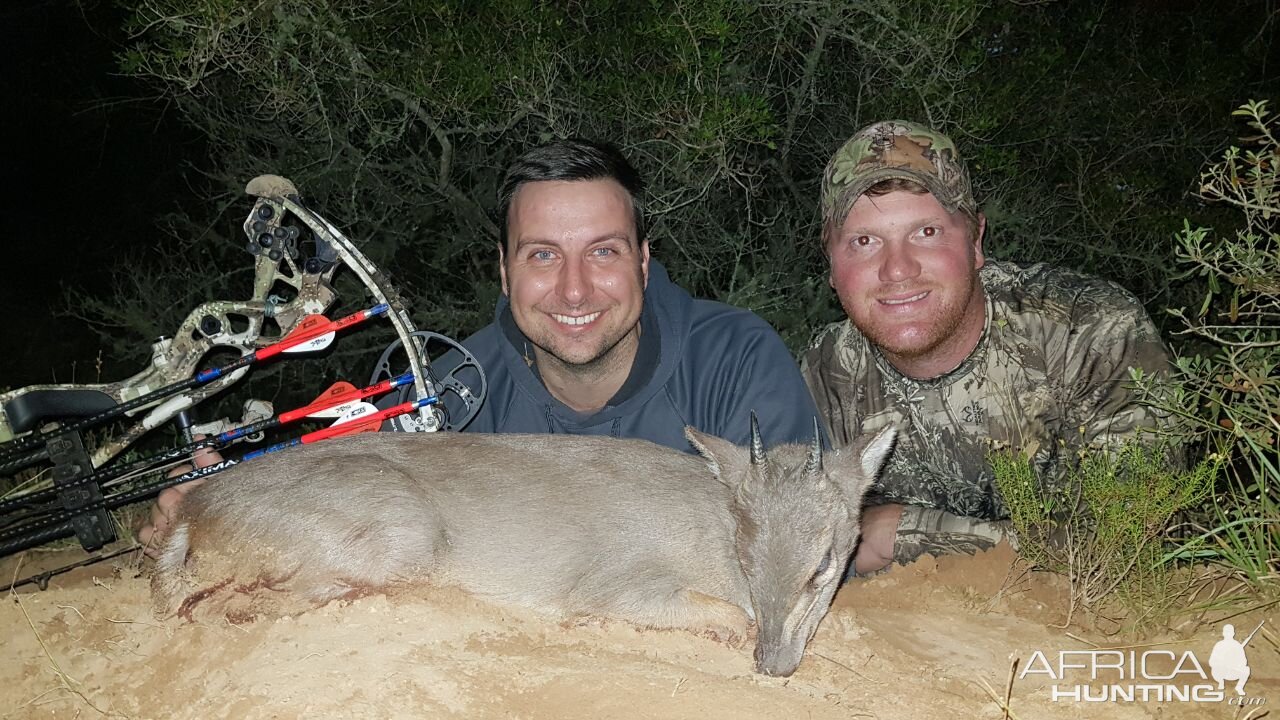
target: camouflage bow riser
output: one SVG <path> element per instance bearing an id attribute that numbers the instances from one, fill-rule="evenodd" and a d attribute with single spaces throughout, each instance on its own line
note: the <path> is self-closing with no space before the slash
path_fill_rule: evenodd
<path id="1" fill-rule="evenodd" d="M 128 379 L 106 384 L 48 384 L 29 386 L 0 395 L 0 461 L 7 460 L 23 447 L 35 447 L 32 441 L 9 444 L 21 433 L 4 409 L 25 396 L 42 393 L 97 393 L 97 402 L 109 407 L 110 417 L 95 416 L 76 424 L 87 428 L 122 414 L 138 419 L 95 448 L 91 455 L 96 468 L 134 444 L 143 435 L 243 378 L 249 368 L 238 369 L 211 382 L 121 412 L 120 407 L 194 376 L 201 360 L 216 350 L 231 351 L 243 356 L 279 341 L 307 317 L 327 311 L 338 298 L 332 284 L 334 274 L 345 264 L 358 277 L 376 301 L 389 306 L 388 316 L 403 344 L 411 369 L 423 370 L 420 342 L 410 340 L 415 329 L 400 295 L 375 266 L 327 220 L 302 205 L 292 182 L 273 176 L 261 176 L 250 183 L 246 191 L 258 198 L 244 225 L 255 260 L 253 295 L 249 300 L 210 301 L 199 306 L 187 316 L 172 336 L 154 343 L 151 365 Z M 292 230 L 281 223 L 288 213 L 301 220 L 313 233 L 319 252 L 307 261 L 313 267 L 298 267 L 296 247 L 290 247 Z M 419 397 L 432 395 L 424 372 L 416 372 L 414 385 Z M 425 429 L 434 429 L 434 415 L 424 408 L 419 413 Z M 280 335 L 263 336 L 268 318 L 280 330 Z M 280 295 L 281 286 L 291 287 L 293 298 L 282 302 Z M 263 235 L 272 238 L 264 247 Z"/>
<path id="2" fill-rule="evenodd" d="M 120 382 L 87 385 L 59 384 L 29 386 L 0 395 L 0 473 L 6 474 L 40 462 L 53 462 L 54 489 L 27 492 L 4 500 L 7 513 L 0 520 L 5 547 L 28 547 L 74 533 L 89 550 L 115 537 L 104 510 L 120 506 L 121 499 L 138 500 L 189 477 L 164 479 L 108 496 L 102 491 L 139 473 L 156 471 L 158 463 L 200 447 L 222 447 L 262 428 L 274 427 L 270 405 L 252 400 L 240 427 L 227 420 L 195 426 L 194 431 L 218 438 L 193 442 L 132 464 L 103 467 L 144 435 L 245 377 L 253 362 L 298 348 L 297 341 L 384 314 L 395 328 L 400 352 L 410 370 L 391 387 L 412 383 L 417 400 L 398 406 L 415 417 L 411 429 L 430 431 L 452 427 L 432 407 L 442 390 L 461 396 L 472 414 L 484 397 L 482 372 L 479 391 L 474 397 L 451 374 L 437 381 L 425 360 L 425 337 L 432 336 L 461 351 L 449 338 L 415 330 L 401 296 L 385 277 L 335 226 L 303 205 L 292 182 L 276 176 L 262 176 L 249 183 L 246 191 L 257 199 L 244 225 L 249 250 L 255 257 L 253 296 L 248 300 L 204 302 L 187 316 L 173 336 L 155 342 L 149 367 Z M 342 266 L 349 268 L 379 305 L 335 322 L 319 317 L 338 301 L 333 278 Z M 123 427 L 88 452 L 80 438 L 82 431 L 127 417 Z M 240 358 L 221 367 L 197 372 L 198 365 L 212 353 L 228 351 Z M 297 245 L 303 228 L 286 222 L 291 217 L 310 231 L 316 254 L 302 259 Z M 275 446 L 271 450 L 343 434 L 347 431 L 333 427 Z M 236 463 L 229 460 L 205 471 L 212 473 Z M 44 422 L 54 418 L 71 418 L 56 425 Z M 474 365 L 474 359 L 463 351 L 465 361 Z"/>

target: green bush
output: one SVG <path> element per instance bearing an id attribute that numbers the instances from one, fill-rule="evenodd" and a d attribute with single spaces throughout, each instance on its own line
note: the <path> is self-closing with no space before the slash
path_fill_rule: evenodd
<path id="1" fill-rule="evenodd" d="M 996 484 L 1004 497 L 1017 538 L 1019 553 L 1035 567 L 1063 574 L 1070 582 L 1072 609 L 1081 608 L 1103 618 L 1118 605 L 1134 622 L 1158 617 L 1179 598 L 1171 566 L 1164 561 L 1167 534 L 1178 512 L 1201 505 L 1209 495 L 1219 466 L 1216 460 L 1205 460 L 1189 471 L 1178 469 L 1166 444 L 1130 440 L 1117 449 L 1093 448 L 1084 451 L 1080 463 L 1052 486 L 1040 481 L 1027 457 L 1015 451 L 999 451 L 990 455 Z"/>
<path id="2" fill-rule="evenodd" d="M 1246 122 L 1251 133 L 1243 139 L 1246 147 L 1231 147 L 1201 175 L 1200 197 L 1236 208 L 1243 217 L 1238 231 L 1222 237 L 1188 223 L 1178 237 L 1178 256 L 1188 275 L 1201 279 L 1207 288 L 1197 308 L 1170 310 L 1183 326 L 1181 334 L 1197 340 L 1199 351 L 1180 355 L 1170 382 L 1141 378 L 1147 400 L 1171 414 L 1177 421 L 1172 433 L 1190 440 L 1204 452 L 1224 460 L 1225 473 L 1207 513 L 1206 526 L 1170 558 L 1205 559 L 1225 564 L 1255 587 L 1274 586 L 1280 577 L 1280 233 L 1280 142 L 1276 134 L 1280 124 L 1264 102 L 1249 102 L 1233 114 Z"/>

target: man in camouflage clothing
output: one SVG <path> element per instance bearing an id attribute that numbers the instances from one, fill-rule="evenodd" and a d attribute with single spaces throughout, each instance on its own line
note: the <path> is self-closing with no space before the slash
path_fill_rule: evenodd
<path id="1" fill-rule="evenodd" d="M 1030 456 L 1044 483 L 1060 477 L 1082 447 L 1119 442 L 1155 420 L 1148 409 L 1136 404 L 1126 385 L 1132 367 L 1155 373 L 1167 367 L 1167 356 L 1154 326 L 1139 302 L 1116 284 L 1061 268 L 984 260 L 982 249 L 985 220 L 974 201 L 967 172 L 950 138 L 915 123 L 892 121 L 869 125 L 846 142 L 828 163 L 822 184 L 823 244 L 831 264 L 830 281 L 850 319 L 823 329 L 805 356 L 802 369 L 836 448 L 889 425 L 899 428 L 897 445 L 869 499 L 853 569 L 862 574 L 927 553 L 969 552 L 989 547 L 1006 535 L 1009 518 L 985 456 L 992 447 L 1015 447 Z"/>

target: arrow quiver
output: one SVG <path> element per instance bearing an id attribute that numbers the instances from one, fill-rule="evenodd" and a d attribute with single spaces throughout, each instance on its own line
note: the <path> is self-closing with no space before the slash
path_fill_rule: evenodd
<path id="1" fill-rule="evenodd" d="M 50 438 L 46 444 L 49 458 L 53 465 L 52 477 L 62 508 L 73 513 L 71 524 L 77 539 L 86 551 L 94 551 L 115 539 L 114 527 L 110 516 L 102 504 L 104 499 L 101 487 L 95 483 L 78 483 L 77 480 L 92 471 L 92 465 L 79 431 L 66 431 Z"/>
<path id="2" fill-rule="evenodd" d="M 303 203 L 293 183 L 279 176 L 256 177 L 245 190 L 256 199 L 243 225 L 247 250 L 254 259 L 253 293 L 247 300 L 213 300 L 197 306 L 171 335 L 153 343 L 151 364 L 131 377 L 114 383 L 34 385 L 0 394 L 0 476 L 13 476 L 29 468 L 47 466 L 34 483 L 0 495 L 0 557 L 73 534 L 86 550 L 96 550 L 116 538 L 109 510 L 150 497 L 166 487 L 209 475 L 241 462 L 235 459 L 176 478 L 164 478 L 163 471 L 199 448 L 224 449 L 234 442 L 263 439 L 263 431 L 302 417 L 331 417 L 295 411 L 273 418 L 271 404 L 251 399 L 245 406 L 245 417 L 238 422 L 226 419 L 190 428 L 209 437 L 123 464 L 116 459 L 140 438 L 178 416 L 189 426 L 188 411 L 243 378 L 255 364 L 292 353 L 321 350 L 354 326 L 374 318 L 386 318 L 396 331 L 396 357 L 401 375 L 384 378 L 387 387 L 365 388 L 363 397 L 397 388 L 398 411 L 412 420 L 395 424 L 397 429 L 428 431 L 462 429 L 478 412 L 487 390 L 483 371 L 470 353 L 449 337 L 416 329 L 401 294 L 342 232 Z M 334 321 L 323 317 L 339 299 L 333 280 L 339 271 L 352 274 L 377 304 Z M 218 367 L 199 369 L 211 354 L 230 351 L 237 359 Z M 345 434 L 339 426 L 282 444 L 295 444 Z M 439 368 L 432 367 L 431 355 L 442 361 Z M 96 431 L 110 423 L 111 433 Z"/>

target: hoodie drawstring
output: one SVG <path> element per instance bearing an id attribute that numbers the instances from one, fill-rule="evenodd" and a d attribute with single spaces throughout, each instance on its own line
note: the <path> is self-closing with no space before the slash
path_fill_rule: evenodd
<path id="1" fill-rule="evenodd" d="M 549 405 L 544 405 L 544 415 L 546 422 L 547 434 L 556 434 L 555 425 L 553 419 L 553 408 Z M 621 428 L 622 417 L 616 417 L 611 421 L 610 436 L 614 438 L 620 438 L 622 433 Z"/>

